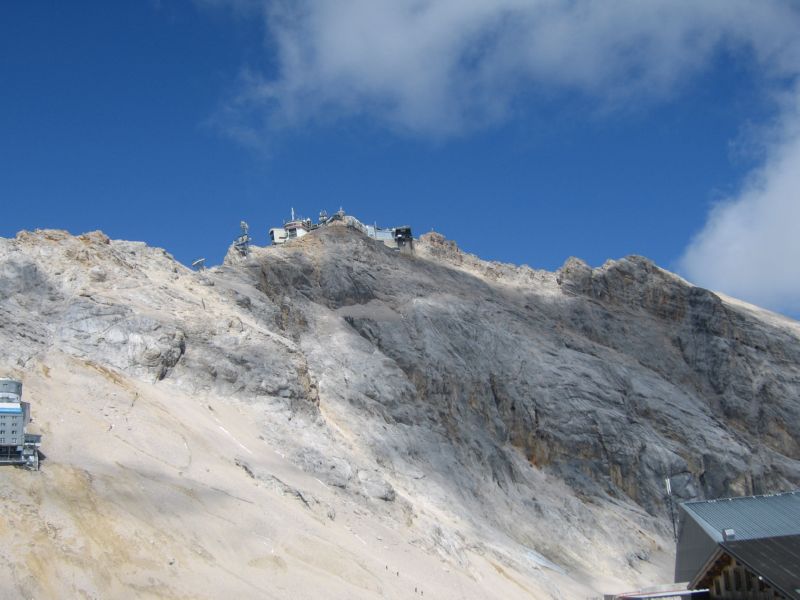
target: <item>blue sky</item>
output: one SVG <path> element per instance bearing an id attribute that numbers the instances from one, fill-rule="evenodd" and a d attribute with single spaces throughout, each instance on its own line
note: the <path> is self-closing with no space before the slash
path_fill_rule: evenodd
<path id="1" fill-rule="evenodd" d="M 298 0 L 294 2 L 246 0 L 5 2 L 0 5 L 0 236 L 12 236 L 21 229 L 62 228 L 77 233 L 100 228 L 112 237 L 141 240 L 165 248 L 185 264 L 202 255 L 218 263 L 245 218 L 257 243 L 266 243 L 267 229 L 286 218 L 291 207 L 308 216 L 338 208 L 380 225 L 410 224 L 417 235 L 433 228 L 484 258 L 556 270 L 572 254 L 594 265 L 629 254 L 642 254 L 696 282 L 795 315 L 800 313 L 800 252 L 793 225 L 800 216 L 800 106 L 798 90 L 800 9 L 789 1 L 670 2 L 525 0 Z"/>

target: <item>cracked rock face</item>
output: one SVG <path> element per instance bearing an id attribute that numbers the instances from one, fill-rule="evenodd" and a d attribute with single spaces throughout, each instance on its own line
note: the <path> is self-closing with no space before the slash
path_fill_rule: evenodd
<path id="1" fill-rule="evenodd" d="M 579 577 L 599 566 L 632 580 L 657 553 L 668 551 L 669 520 L 662 487 L 666 476 L 679 500 L 787 490 L 800 484 L 800 326 L 795 322 L 693 286 L 642 257 L 629 257 L 594 268 L 572 258 L 556 273 L 481 261 L 435 233 L 422 236 L 411 255 L 394 252 L 347 227 L 331 226 L 281 247 L 255 248 L 247 260 L 230 253 L 223 266 L 199 273 L 189 271 L 164 252 L 138 243 L 113 241 L 98 233 L 75 237 L 49 230 L 0 241 L 0 319 L 7 364 L 21 370 L 51 348 L 147 383 L 267 408 L 280 416 L 262 423 L 263 436 L 299 467 L 328 486 L 419 528 L 419 547 L 461 561 L 467 549 L 531 556 Z M 252 478 L 273 482 L 275 477 L 246 468 Z"/>

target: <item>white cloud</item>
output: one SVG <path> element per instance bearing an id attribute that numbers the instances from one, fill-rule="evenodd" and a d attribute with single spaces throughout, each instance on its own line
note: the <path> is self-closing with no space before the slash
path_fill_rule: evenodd
<path id="1" fill-rule="evenodd" d="M 310 119 L 366 115 L 393 129 L 415 134 L 439 136 L 456 134 L 506 118 L 520 94 L 577 91 L 610 104 L 669 96 L 686 77 L 703 70 L 719 50 L 741 51 L 761 68 L 779 74 L 795 68 L 800 58 L 797 38 L 800 16 L 785 0 L 398 0 L 275 0 L 264 4 L 267 23 L 277 54 L 277 73 L 270 77 L 250 75 L 237 105 L 264 112 L 272 124 L 294 124 Z"/>
<path id="2" fill-rule="evenodd" d="M 778 310 L 796 314 L 800 313 L 800 162 L 800 102 L 791 109 L 787 109 L 780 122 L 781 137 L 768 150 L 765 164 L 750 177 L 740 194 L 723 202 L 712 209 L 704 227 L 687 248 L 681 260 L 681 267 L 689 279 L 711 288 Z"/>

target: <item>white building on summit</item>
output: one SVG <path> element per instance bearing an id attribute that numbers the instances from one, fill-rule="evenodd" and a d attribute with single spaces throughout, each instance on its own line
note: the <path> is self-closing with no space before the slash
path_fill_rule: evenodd
<path id="1" fill-rule="evenodd" d="M 315 227 L 312 223 L 310 219 L 306 219 L 296 218 L 294 209 L 292 207 L 291 214 L 291 219 L 284 223 L 283 227 L 270 228 L 269 233 L 270 240 L 273 245 L 282 244 L 292 239 L 302 237 Z"/>
<path id="2" fill-rule="evenodd" d="M 410 227 L 406 226 L 390 228 L 381 228 L 376 225 L 366 225 L 354 217 L 346 214 L 341 208 L 337 212 L 330 216 L 324 211 L 321 212 L 317 223 L 313 223 L 311 219 L 297 218 L 292 207 L 290 220 L 284 223 L 283 227 L 277 227 L 269 229 L 269 235 L 272 245 L 280 245 L 297 238 L 303 237 L 315 229 L 336 223 L 342 224 L 357 229 L 369 237 L 382 242 L 390 248 L 410 251 L 413 247 L 413 239 Z"/>

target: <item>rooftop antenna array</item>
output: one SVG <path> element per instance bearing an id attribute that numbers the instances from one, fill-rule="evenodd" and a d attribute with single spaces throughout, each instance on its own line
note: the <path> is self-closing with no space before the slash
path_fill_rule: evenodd
<path id="1" fill-rule="evenodd" d="M 249 255 L 249 245 L 252 239 L 249 235 L 249 225 L 243 220 L 240 222 L 241 234 L 234 242 L 234 246 L 241 256 L 246 257 Z"/>

